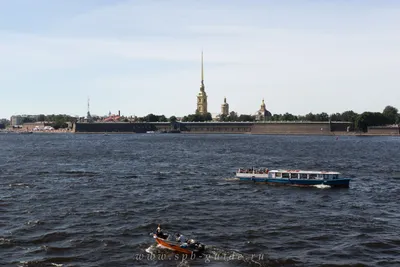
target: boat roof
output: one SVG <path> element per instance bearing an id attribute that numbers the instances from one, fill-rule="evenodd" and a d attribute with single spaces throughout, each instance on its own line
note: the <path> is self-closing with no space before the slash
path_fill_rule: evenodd
<path id="1" fill-rule="evenodd" d="M 324 171 L 306 170 L 291 170 L 283 169 L 280 169 L 276 170 L 269 170 L 269 172 L 277 172 L 294 173 L 299 173 L 316 174 L 340 174 L 339 172 L 329 171 Z"/>
<path id="2" fill-rule="evenodd" d="M 290 173 L 299 173 L 316 174 L 342 174 L 339 172 L 329 171 L 325 171 L 307 170 L 299 170 L 281 169 L 277 169 L 273 170 L 269 170 L 269 172 L 273 172 L 275 173 L 279 172 Z M 266 169 L 268 168 L 264 168 L 260 167 L 262 168 L 254 168 L 255 170 L 260 169 Z"/>

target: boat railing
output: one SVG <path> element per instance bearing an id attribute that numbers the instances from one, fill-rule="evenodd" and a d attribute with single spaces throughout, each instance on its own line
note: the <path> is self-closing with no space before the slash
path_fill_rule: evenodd
<path id="1" fill-rule="evenodd" d="M 239 173 L 252 174 L 268 174 L 269 172 L 269 170 L 267 169 L 253 169 L 255 168 L 248 169 L 244 169 L 240 168 L 237 172 Z"/>

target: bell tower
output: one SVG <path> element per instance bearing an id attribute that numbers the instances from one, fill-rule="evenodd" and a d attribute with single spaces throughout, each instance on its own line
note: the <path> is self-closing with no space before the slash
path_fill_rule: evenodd
<path id="1" fill-rule="evenodd" d="M 223 115 L 228 116 L 229 114 L 229 105 L 226 101 L 226 97 L 224 97 L 224 102 L 221 106 L 221 115 Z"/>
<path id="2" fill-rule="evenodd" d="M 208 111 L 207 108 L 207 95 L 205 91 L 204 80 L 203 60 L 203 51 L 201 54 L 201 80 L 200 91 L 197 96 L 197 106 L 196 113 L 203 115 L 206 115 Z"/>

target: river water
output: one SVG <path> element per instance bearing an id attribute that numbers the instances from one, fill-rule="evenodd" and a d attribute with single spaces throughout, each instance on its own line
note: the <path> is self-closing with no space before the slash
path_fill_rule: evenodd
<path id="1" fill-rule="evenodd" d="M 271 136 L 265 135 L 125 134 L 118 135 L 88 134 L 34 134 L 28 135 L 0 134 L 0 266 L 325 266 L 400 266 L 400 165 L 400 137 Z M 322 169 L 339 171 L 352 179 L 349 189 L 283 187 L 239 182 L 232 179 L 236 168 L 253 166 L 296 169 Z M 155 230 L 159 222 L 164 230 L 171 233 L 180 232 L 207 245 L 206 254 L 200 258 L 191 259 L 157 247 L 149 233 Z"/>

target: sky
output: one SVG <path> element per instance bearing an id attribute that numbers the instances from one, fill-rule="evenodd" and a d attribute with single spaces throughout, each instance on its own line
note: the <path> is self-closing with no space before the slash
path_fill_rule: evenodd
<path id="1" fill-rule="evenodd" d="M 64 114 L 85 116 L 89 97 L 91 115 L 104 115 L 120 111 L 122 115 L 144 116 L 150 113 L 181 116 L 194 113 L 200 85 L 201 51 L 204 51 L 204 81 L 208 99 L 208 109 L 214 116 L 220 112 L 224 97 L 232 110 L 242 114 L 254 114 L 260 107 L 262 99 L 273 114 L 289 113 L 301 115 L 324 112 L 328 114 L 350 110 L 360 113 L 367 111 L 382 112 L 386 104 L 400 108 L 400 1 L 344 0 L 275 0 L 83 0 L 0 0 L 0 118 L 23 114 Z"/>

